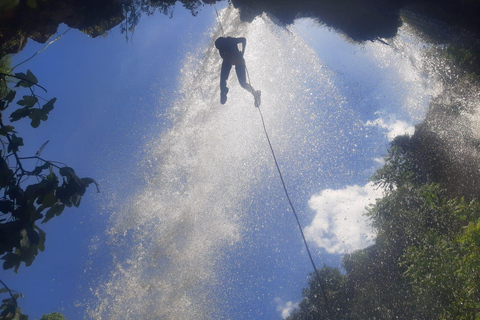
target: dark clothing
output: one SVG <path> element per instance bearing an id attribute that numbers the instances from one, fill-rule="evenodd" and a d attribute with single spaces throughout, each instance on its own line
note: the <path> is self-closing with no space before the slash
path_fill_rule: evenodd
<path id="1" fill-rule="evenodd" d="M 232 65 L 245 64 L 243 57 L 243 51 L 245 50 L 246 42 L 246 38 L 219 37 L 215 42 L 215 46 L 219 51 L 220 55 L 224 61 Z M 242 51 L 238 51 L 238 45 L 240 42 L 242 45 Z"/>
<path id="2" fill-rule="evenodd" d="M 243 51 L 246 45 L 246 39 L 244 38 L 220 37 L 215 41 L 215 45 L 219 52 L 223 60 L 221 71 L 220 85 L 222 92 L 225 92 L 227 87 L 226 84 L 232 65 L 235 65 L 236 74 L 238 79 L 241 86 L 253 94 L 253 90 L 250 85 L 246 81 L 246 76 L 245 61 L 243 57 Z M 240 42 L 242 45 L 242 51 L 238 50 L 238 45 Z"/>
<path id="3" fill-rule="evenodd" d="M 255 91 L 252 87 L 246 80 L 246 68 L 245 61 L 243 57 L 246 45 L 246 39 L 242 37 L 238 38 L 226 37 L 220 37 L 215 41 L 215 45 L 219 52 L 223 60 L 221 71 L 220 83 L 221 95 L 221 102 L 222 104 L 226 103 L 228 90 L 227 85 L 227 80 L 233 64 L 235 68 L 238 80 L 241 86 L 252 94 L 255 99 L 255 106 L 260 106 L 260 91 Z M 238 48 L 238 44 L 242 43 L 242 52 Z"/>
<path id="4" fill-rule="evenodd" d="M 248 85 L 246 81 L 246 76 L 245 63 L 241 64 L 237 64 L 235 65 L 235 69 L 237 76 L 239 82 L 241 86 L 244 87 Z M 228 63 L 224 61 L 222 64 L 221 73 L 221 80 L 220 85 L 221 89 L 226 87 L 226 82 L 227 80 L 232 67 L 232 64 Z"/>

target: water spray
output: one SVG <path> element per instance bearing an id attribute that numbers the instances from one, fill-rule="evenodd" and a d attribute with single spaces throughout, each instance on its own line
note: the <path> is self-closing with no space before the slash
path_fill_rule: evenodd
<path id="1" fill-rule="evenodd" d="M 325 303 L 326 309 L 330 319 L 334 319 L 332 310 L 330 306 L 322 280 L 319 274 L 306 239 L 297 213 L 289 195 L 284 178 L 278 163 L 277 158 L 270 140 L 266 127 L 264 119 L 260 106 L 257 107 L 259 112 L 261 119 L 265 136 L 269 145 L 270 150 L 276 167 L 280 178 L 285 195 L 294 215 L 301 235 L 306 249 L 311 263 L 318 281 Z M 223 36 L 225 36 L 225 32 L 216 7 L 214 3 L 217 19 L 221 28 Z M 248 82 L 251 86 L 251 82 L 247 66 L 245 66 Z"/>

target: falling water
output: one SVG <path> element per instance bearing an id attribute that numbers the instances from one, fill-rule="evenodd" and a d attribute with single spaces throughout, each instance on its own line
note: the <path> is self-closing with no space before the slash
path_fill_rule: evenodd
<path id="1" fill-rule="evenodd" d="M 113 268 L 104 283 L 93 289 L 99 303 L 90 310 L 90 317 L 97 319 L 187 319 L 237 318 L 225 311 L 225 298 L 227 265 L 256 263 L 254 259 L 232 262 L 232 252 L 241 247 L 254 251 L 269 243 L 254 243 L 256 233 L 269 234 L 276 247 L 288 245 L 295 251 L 301 251 L 301 241 L 286 205 L 263 132 L 258 112 L 253 105 L 253 97 L 239 86 L 233 69 L 228 82 L 230 89 L 227 105 L 219 105 L 219 74 L 221 60 L 213 44 L 222 31 L 219 27 L 213 33 L 207 49 L 187 57 L 181 72 L 181 95 L 174 103 L 169 114 L 169 124 L 160 137 L 146 144 L 147 155 L 144 165 L 146 185 L 125 207 L 114 215 L 108 233 L 113 250 Z M 381 89 L 367 102 L 363 98 L 345 97 L 348 84 L 326 64 L 294 29 L 279 26 L 266 16 L 257 18 L 251 23 L 241 23 L 236 10 L 230 7 L 220 13 L 226 35 L 246 37 L 248 42 L 245 57 L 252 86 L 262 90 L 262 108 L 271 139 L 295 201 L 303 211 L 309 197 L 325 188 L 333 188 L 365 181 L 374 163 L 373 159 L 384 153 L 386 146 L 381 134 L 366 124 L 381 112 L 395 112 L 411 122 L 424 114 L 429 99 L 438 89 L 414 67 L 421 59 L 412 61 L 417 46 L 403 39 L 403 55 L 411 51 L 408 59 L 401 59 L 401 54 L 382 44 L 372 44 L 365 51 L 380 68 L 399 70 L 397 76 L 408 83 L 396 85 L 396 89 Z M 278 258 L 277 264 L 299 264 L 302 271 L 310 272 L 308 260 Z M 371 108 L 366 116 L 358 111 L 358 107 Z M 378 101 L 388 91 L 388 105 Z M 391 55 L 396 54 L 400 62 L 392 63 Z M 376 141 L 364 143 L 375 135 Z M 306 224 L 311 216 L 302 217 Z"/>

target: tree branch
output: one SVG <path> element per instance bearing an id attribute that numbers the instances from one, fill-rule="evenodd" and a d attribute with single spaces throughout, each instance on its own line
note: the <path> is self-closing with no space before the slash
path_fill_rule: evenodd
<path id="1" fill-rule="evenodd" d="M 64 166 L 65 167 L 69 167 L 64 163 L 56 161 L 49 161 L 42 158 L 38 156 L 30 156 L 28 157 L 20 157 L 17 159 L 22 160 L 37 159 L 46 163 L 48 162 L 49 163 L 54 167 L 58 169 L 61 169 L 61 167 L 53 163 L 58 163 Z"/>
<path id="2" fill-rule="evenodd" d="M 5 73 L 0 72 L 0 75 L 11 77 L 24 81 L 25 81 L 40 88 L 46 92 L 47 94 L 47 90 L 42 86 L 38 84 L 28 80 L 11 74 Z"/>
<path id="3" fill-rule="evenodd" d="M 18 306 L 16 299 L 14 297 L 12 292 L 5 283 L 1 280 L 0 281 L 0 282 L 6 289 L 9 293 L 11 297 L 14 302 L 15 306 L 16 309 Z"/>

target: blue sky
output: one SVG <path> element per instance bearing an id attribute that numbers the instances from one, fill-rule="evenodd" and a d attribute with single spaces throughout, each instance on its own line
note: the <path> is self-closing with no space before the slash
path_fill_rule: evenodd
<path id="1" fill-rule="evenodd" d="M 67 163 L 81 176 L 93 176 L 100 184 L 101 194 L 89 189 L 79 209 L 70 209 L 43 226 L 47 234 L 46 251 L 38 256 L 31 267 L 20 269 L 18 275 L 3 271 L 2 280 L 26 296 L 20 301 L 22 309 L 35 320 L 45 313 L 61 310 L 69 319 L 98 318 L 108 319 L 139 310 L 174 318 L 192 311 L 234 319 L 278 319 L 299 301 L 311 268 L 293 217 L 285 200 L 251 96 L 238 86 L 233 69 L 229 81 L 229 102 L 223 107 L 218 102 L 218 81 L 219 59 L 212 45 L 212 39 L 219 35 L 214 8 L 204 7 L 197 17 L 178 7 L 172 19 L 159 15 L 142 19 L 129 44 L 116 28 L 108 36 L 93 39 L 73 30 L 16 71 L 31 70 L 49 91 L 47 96 L 59 98 L 49 120 L 34 131 L 24 125 L 18 130 L 28 143 L 22 151 L 32 155 L 46 140 L 50 141 L 41 156 Z M 402 54 L 380 43 L 351 44 L 334 32 L 303 19 L 288 29 L 274 25 L 267 17 L 257 18 L 251 25 L 238 23 L 235 11 L 222 12 L 224 30 L 230 35 L 248 37 L 246 60 L 253 86 L 262 90 L 262 107 L 271 139 L 318 265 L 339 266 L 341 254 L 371 244 L 374 236 L 365 225 L 363 208 L 381 194 L 366 183 L 394 135 L 412 131 L 412 124 L 420 120 L 430 97 L 438 88 L 415 67 L 423 61 L 414 41 L 405 32 L 395 39 L 403 45 Z M 44 46 L 31 42 L 13 61 L 22 61 Z"/>
<path id="2" fill-rule="evenodd" d="M 47 123 L 34 130 L 27 125 L 17 127 L 25 140 L 24 154 L 34 154 L 45 141 L 50 140 L 41 155 L 45 158 L 63 162 L 74 168 L 79 176 L 91 176 L 100 183 L 102 192 L 98 195 L 93 189 L 88 191 L 80 208 L 66 211 L 64 215 L 42 226 L 47 233 L 47 247 L 30 268 L 21 268 L 17 276 L 9 271 L 3 271 L 2 279 L 26 296 L 20 303 L 24 311 L 34 319 L 45 313 L 63 309 L 69 319 L 81 319 L 85 308 L 77 308 L 73 305 L 88 293 L 88 280 L 84 271 L 88 266 L 91 239 L 104 232 L 108 218 L 105 208 L 118 197 L 128 196 L 135 187 L 134 181 L 142 184 L 142 178 L 136 178 L 136 163 L 141 159 L 142 145 L 145 138 L 159 131 L 161 119 L 157 120 L 158 108 L 167 108 L 169 101 L 175 94 L 178 72 L 185 53 L 202 41 L 207 26 L 211 24 L 212 11 L 206 8 L 195 20 L 186 10 L 176 10 L 174 19 L 159 15 L 154 19 L 146 19 L 139 25 L 131 42 L 127 43 L 117 28 L 112 30 L 108 36 L 93 39 L 73 29 L 33 59 L 19 67 L 16 72 L 31 70 L 48 91 L 44 96 L 58 99 Z M 45 46 L 29 40 L 27 47 L 14 58 L 14 62 L 21 62 Z M 59 29 L 60 34 L 68 28 L 62 24 Z"/>

